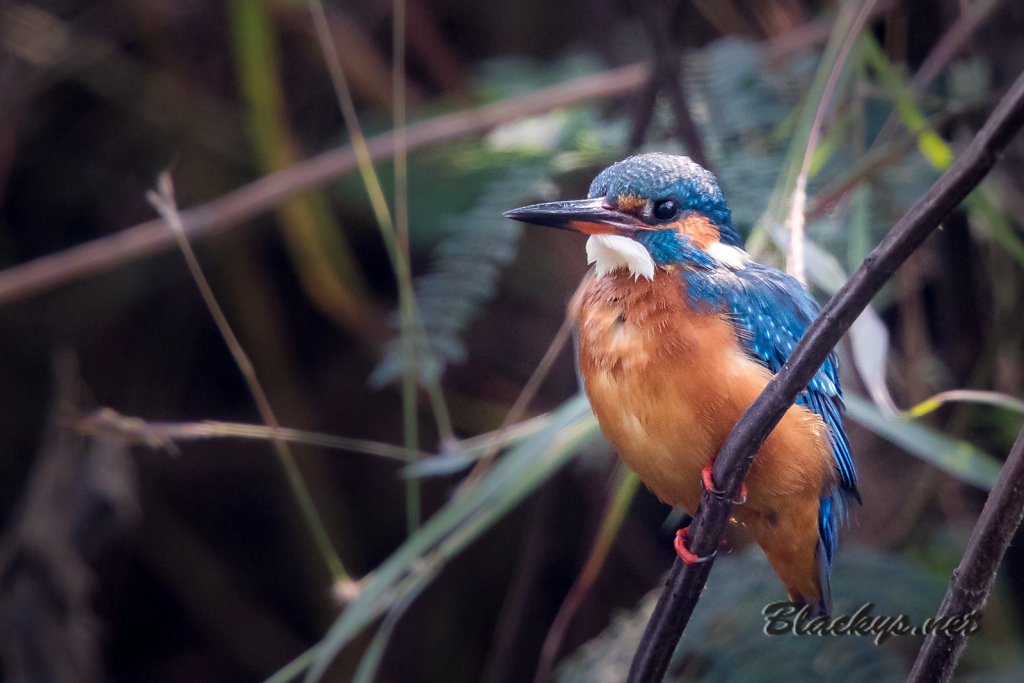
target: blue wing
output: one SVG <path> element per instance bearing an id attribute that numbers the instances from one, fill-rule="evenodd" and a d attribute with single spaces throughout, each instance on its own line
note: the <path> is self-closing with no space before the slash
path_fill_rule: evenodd
<path id="1" fill-rule="evenodd" d="M 818 306 L 809 293 L 797 280 L 775 269 L 752 262 L 733 273 L 738 279 L 739 286 L 729 288 L 728 301 L 730 312 L 748 354 L 774 373 L 779 371 L 812 321 L 817 316 Z M 820 367 L 806 388 L 795 401 L 821 416 L 830 429 L 830 445 L 838 470 L 840 492 L 861 501 L 857 489 L 857 478 L 842 420 L 843 402 L 838 377 L 838 361 L 834 351 Z M 829 565 L 835 548 L 837 518 L 842 516 L 842 505 L 834 505 L 830 495 L 822 499 L 819 523 L 821 536 Z"/>

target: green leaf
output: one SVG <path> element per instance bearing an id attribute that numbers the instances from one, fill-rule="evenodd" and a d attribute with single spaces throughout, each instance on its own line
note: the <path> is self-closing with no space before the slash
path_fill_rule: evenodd
<path id="1" fill-rule="evenodd" d="M 951 148 L 927 123 L 927 118 L 921 110 L 910 88 L 898 72 L 893 68 L 877 40 L 869 34 L 864 34 L 860 39 L 860 46 L 867 61 L 877 74 L 881 85 L 886 94 L 893 102 L 900 120 L 909 131 L 917 136 L 918 148 L 931 166 L 937 170 L 946 170 L 952 163 L 955 157 Z"/>
<path id="2" fill-rule="evenodd" d="M 991 190 L 984 184 L 969 195 L 964 201 L 969 211 L 971 224 L 981 223 L 989 227 L 992 238 L 1004 251 L 1024 266 L 1024 241 L 1017 234 L 1007 216 L 1007 212 L 996 204 Z"/>
<path id="3" fill-rule="evenodd" d="M 851 327 L 849 335 L 854 363 L 861 379 L 873 400 L 887 412 L 894 415 L 898 412 L 887 386 L 886 380 L 888 351 L 890 347 L 888 330 L 878 315 L 870 305 L 860 314 Z M 830 294 L 834 294 L 846 283 L 847 276 L 838 260 L 811 240 L 805 240 L 805 263 L 809 280 Z M 784 247 L 788 239 L 788 233 L 780 226 L 772 235 Z"/>
<path id="4" fill-rule="evenodd" d="M 905 413 L 909 418 L 919 418 L 937 409 L 948 402 L 967 402 L 983 404 L 1001 408 L 1024 414 L 1024 401 L 1013 396 L 999 392 L 966 390 L 952 390 L 939 393 L 914 406 Z"/>
<path id="5" fill-rule="evenodd" d="M 1001 469 L 1001 463 L 990 455 L 965 441 L 948 437 L 925 426 L 904 418 L 891 418 L 886 416 L 872 403 L 854 395 L 846 395 L 845 399 L 849 416 L 859 423 L 903 449 L 963 482 L 988 490 L 994 486 Z"/>
<path id="6" fill-rule="evenodd" d="M 338 652 L 382 614 L 423 588 L 449 560 L 498 521 L 571 459 L 581 446 L 598 435 L 597 425 L 585 396 L 578 395 L 557 409 L 544 429 L 527 437 L 501 457 L 490 471 L 476 483 L 470 484 L 432 517 L 370 575 L 364 579 L 359 596 L 342 612 L 317 646 L 316 654 L 306 680 L 318 680 Z"/>
<path id="7" fill-rule="evenodd" d="M 952 150 L 949 146 L 938 134 L 930 130 L 921 133 L 918 138 L 918 148 L 924 156 L 935 169 L 946 169 L 951 166 L 955 158 Z"/>
<path id="8" fill-rule="evenodd" d="M 771 232 L 777 226 L 784 225 L 791 201 L 798 184 L 805 154 L 819 104 L 824 96 L 829 77 L 841 55 L 843 45 L 850 31 L 855 27 L 858 11 L 854 5 L 842 5 L 832 28 L 828 42 L 818 64 L 811 83 L 799 106 L 800 113 L 798 122 L 790 142 L 787 154 L 766 211 L 760 223 Z M 850 61 L 840 66 L 844 70 L 850 68 Z M 833 95 L 833 101 L 839 96 L 838 92 Z"/>
<path id="9" fill-rule="evenodd" d="M 875 403 L 892 416 L 899 412 L 889 392 L 886 379 L 888 354 L 890 344 L 890 337 L 887 329 L 882 321 L 872 308 L 868 307 L 858 317 L 850 328 L 849 335 L 851 352 L 858 374 Z"/>

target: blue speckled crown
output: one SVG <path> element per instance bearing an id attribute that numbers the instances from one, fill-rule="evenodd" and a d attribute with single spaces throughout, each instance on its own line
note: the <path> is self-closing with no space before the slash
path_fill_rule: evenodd
<path id="1" fill-rule="evenodd" d="M 687 157 L 660 153 L 648 153 L 627 158 L 604 169 L 593 181 L 588 194 L 590 198 L 610 196 L 614 197 L 628 195 L 657 199 L 672 197 L 678 201 L 683 210 L 698 211 L 713 221 L 719 229 L 722 243 L 741 247 L 738 234 L 732 223 L 731 215 L 714 175 Z"/>

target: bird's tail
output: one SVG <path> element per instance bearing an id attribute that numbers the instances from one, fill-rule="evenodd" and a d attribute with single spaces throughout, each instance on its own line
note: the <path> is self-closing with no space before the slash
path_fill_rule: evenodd
<path id="1" fill-rule="evenodd" d="M 819 500 L 819 539 L 816 551 L 816 560 L 818 565 L 820 592 L 820 600 L 813 602 L 809 602 L 814 616 L 823 615 L 829 616 L 832 612 L 831 577 L 831 566 L 838 538 L 838 526 L 841 513 L 832 496 L 825 496 Z"/>

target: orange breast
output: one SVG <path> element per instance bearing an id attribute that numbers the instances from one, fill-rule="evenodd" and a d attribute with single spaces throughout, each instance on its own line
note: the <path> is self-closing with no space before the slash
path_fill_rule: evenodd
<path id="1" fill-rule="evenodd" d="M 632 279 L 624 270 L 585 282 L 572 305 L 580 328 L 580 365 L 586 391 L 603 432 L 625 463 L 633 468 L 658 497 L 694 513 L 701 496 L 700 470 L 711 462 L 738 418 L 766 385 L 771 374 L 743 352 L 732 324 L 722 315 L 694 310 L 687 301 L 684 281 L 674 272 L 659 269 L 653 281 Z M 816 511 L 818 495 L 832 486 L 835 478 L 824 422 L 810 411 L 794 405 L 762 446 L 746 480 L 749 496 L 747 505 L 735 509 L 736 517 L 772 513 L 790 497 L 809 494 Z"/>

